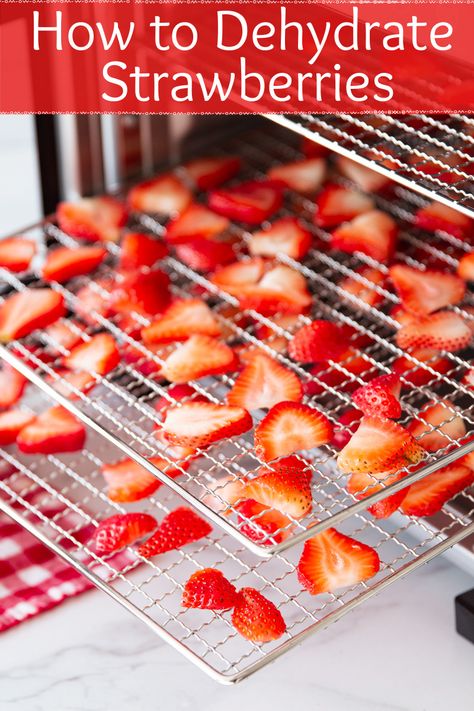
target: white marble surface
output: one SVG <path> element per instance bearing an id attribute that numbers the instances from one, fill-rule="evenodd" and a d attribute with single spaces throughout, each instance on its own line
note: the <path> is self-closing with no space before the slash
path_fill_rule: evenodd
<path id="1" fill-rule="evenodd" d="M 309 711 L 470 711 L 474 708 L 474 647 L 455 634 L 453 618 L 453 597 L 474 584 L 472 577 L 443 560 L 437 560 L 392 586 L 383 593 L 239 685 L 231 687 L 217 685 L 101 592 L 94 591 L 1 635 L 0 710 L 24 711 L 182 711 L 189 709 L 203 711 L 289 711 L 296 705 Z"/>

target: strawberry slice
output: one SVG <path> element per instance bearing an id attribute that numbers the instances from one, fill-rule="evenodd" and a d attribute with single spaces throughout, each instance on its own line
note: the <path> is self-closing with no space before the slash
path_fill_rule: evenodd
<path id="1" fill-rule="evenodd" d="M 219 336 L 221 332 L 220 326 L 212 311 L 202 299 L 180 299 L 176 301 L 156 320 L 142 330 L 141 335 L 146 343 L 167 343 L 186 340 L 192 335 L 203 335 L 211 337 Z"/>
<path id="2" fill-rule="evenodd" d="M 131 513 L 117 514 L 107 518 L 100 522 L 93 536 L 92 540 L 96 552 L 100 555 L 110 554 L 120 549 L 130 545 L 149 534 L 156 528 L 158 524 L 155 518 L 149 514 L 137 512 Z"/>
<path id="3" fill-rule="evenodd" d="M 246 499 L 235 506 L 236 511 L 239 513 L 238 521 L 239 525 L 239 530 L 250 539 L 262 545 L 272 545 L 272 543 L 278 544 L 287 539 L 291 533 L 291 520 L 278 511 L 267 507 L 252 499 Z"/>
<path id="4" fill-rule="evenodd" d="M 73 348 L 69 355 L 64 358 L 63 362 L 65 366 L 73 370 L 77 370 L 95 373 L 101 375 L 105 375 L 116 367 L 120 361 L 120 354 L 116 343 L 113 337 L 107 333 L 101 333 L 94 336 L 88 341 L 81 344 Z"/>
<path id="5" fill-rule="evenodd" d="M 13 294 L 6 298 L 0 307 L 0 342 L 4 343 L 28 335 L 34 330 L 47 327 L 66 313 L 63 296 L 57 292 L 47 288 L 27 289 Z"/>
<path id="6" fill-rule="evenodd" d="M 71 249 L 64 247 L 60 247 L 49 253 L 43 266 L 42 272 L 45 280 L 63 283 L 74 277 L 90 273 L 97 268 L 107 255 L 107 250 L 100 247 L 78 247 Z"/>
<path id="7" fill-rule="evenodd" d="M 221 571 L 211 568 L 205 568 L 192 574 L 185 584 L 182 599 L 182 606 L 188 608 L 193 608 L 215 610 L 228 610 L 234 607 L 237 596 L 237 592 L 234 586 L 225 577 Z"/>
<path id="8" fill-rule="evenodd" d="M 447 233 L 459 239 L 463 239 L 472 232 L 473 224 L 472 219 L 460 212 L 454 209 L 437 202 L 432 202 L 424 207 L 420 208 L 415 215 L 415 225 L 420 228 L 431 232 L 435 232 L 439 230 Z"/>
<path id="9" fill-rule="evenodd" d="M 204 402 L 189 402 L 177 407 L 168 409 L 163 426 L 163 430 L 168 441 L 175 444 L 197 448 L 203 448 L 221 439 L 227 439 L 233 436 L 241 434 L 249 430 L 252 426 L 252 419 L 249 413 L 243 408 L 226 406 Z"/>
<path id="10" fill-rule="evenodd" d="M 470 468 L 456 462 L 425 477 L 410 486 L 408 493 L 401 506 L 403 513 L 414 516 L 430 516 L 441 510 L 444 504 L 467 487 L 474 483 L 474 472 Z"/>
<path id="11" fill-rule="evenodd" d="M 348 408 L 339 418 L 335 427 L 331 443 L 335 447 L 339 449 L 344 448 L 358 428 L 363 414 L 355 408 Z"/>
<path id="12" fill-rule="evenodd" d="M 358 388 L 352 395 L 352 400 L 355 406 L 366 415 L 385 418 L 398 419 L 401 415 L 401 406 L 399 400 L 401 389 L 401 385 L 399 377 L 395 374 L 390 374 L 377 377 L 365 385 Z"/>
<path id="13" fill-rule="evenodd" d="M 390 179 L 378 172 L 344 156 L 338 156 L 337 161 L 337 166 L 341 173 L 364 191 L 369 193 L 378 191 L 390 184 Z"/>
<path id="14" fill-rule="evenodd" d="M 333 360 L 337 361 L 349 347 L 349 340 L 345 335 L 341 327 L 331 322 L 323 320 L 315 320 L 310 323 L 297 330 L 289 344 L 288 348 L 288 352 L 291 358 L 300 363 L 325 362 L 329 360 Z"/>
<path id="15" fill-rule="evenodd" d="M 316 210 L 314 218 L 315 224 L 324 228 L 334 227 L 344 222 L 349 221 L 366 212 L 372 211 L 375 207 L 374 201 L 368 196 L 363 194 L 356 190 L 333 184 L 329 184 L 319 193 L 315 204 Z"/>
<path id="16" fill-rule="evenodd" d="M 33 413 L 18 409 L 12 409 L 0 413 L 0 445 L 8 445 L 14 443 L 22 429 L 31 423 L 35 419 L 35 415 Z"/>
<path id="17" fill-rule="evenodd" d="M 313 301 L 302 274 L 285 265 L 278 265 L 266 272 L 255 286 L 246 286 L 242 285 L 237 295 L 242 309 L 254 310 L 264 315 L 273 315 L 277 313 L 294 313 L 299 314 L 307 310 Z"/>
<path id="18" fill-rule="evenodd" d="M 217 270 L 211 277 L 211 282 L 233 295 L 237 296 L 242 288 L 247 286 L 256 285 L 264 275 L 266 266 L 266 262 L 260 257 L 238 261 Z"/>
<path id="19" fill-rule="evenodd" d="M 417 438 L 419 444 L 426 450 L 433 452 L 443 449 L 464 437 L 466 433 L 466 428 L 463 420 L 452 403 L 447 399 L 440 402 L 432 404 L 418 414 L 420 419 L 416 418 L 409 424 L 408 429 L 413 436 Z"/>
<path id="20" fill-rule="evenodd" d="M 254 643 L 261 644 L 277 640 L 286 632 L 286 624 L 278 608 L 257 590 L 249 587 L 239 590 L 232 615 L 232 623 L 241 636 Z"/>
<path id="21" fill-rule="evenodd" d="M 88 284 L 77 291 L 76 296 L 75 311 L 77 315 L 86 323 L 93 326 L 97 325 L 99 316 L 106 318 L 111 315 L 110 296 L 110 292 L 106 295 L 101 291 L 103 289 L 108 292 L 112 283 L 108 280 L 98 280 Z"/>
<path id="22" fill-rule="evenodd" d="M 192 336 L 168 356 L 162 368 L 162 375 L 171 382 L 182 383 L 198 379 L 205 376 L 220 374 L 235 370 L 237 365 L 236 357 L 232 348 L 214 338 L 198 334 Z"/>
<path id="23" fill-rule="evenodd" d="M 138 554 L 146 558 L 180 548 L 207 536 L 211 533 L 212 529 L 208 522 L 203 519 L 192 510 L 186 507 L 179 507 L 163 518 L 154 534 L 147 540 L 138 547 Z"/>
<path id="24" fill-rule="evenodd" d="M 0 408 L 10 408 L 18 402 L 22 395 L 28 382 L 27 378 L 7 362 L 1 362 L 0 367 Z"/>
<path id="25" fill-rule="evenodd" d="M 122 269 L 129 270 L 134 270 L 146 267 L 153 267 L 157 261 L 161 260 L 169 253 L 165 243 L 150 235 L 137 232 L 127 232 L 121 241 L 119 265 Z"/>
<path id="26" fill-rule="evenodd" d="M 230 219 L 250 224 L 258 224 L 267 219 L 280 208 L 283 198 L 281 187 L 273 182 L 265 181 L 248 181 L 227 189 L 215 190 L 210 193 L 208 200 L 210 208 L 219 214 L 226 216 Z"/>
<path id="27" fill-rule="evenodd" d="M 236 256 L 234 247 L 236 243 L 234 239 L 207 239 L 195 239 L 184 244 L 180 244 L 176 245 L 175 250 L 177 256 L 182 262 L 195 271 L 206 273 L 212 271 L 221 266 L 234 261 Z"/>
<path id="28" fill-rule="evenodd" d="M 200 401 L 206 401 L 196 390 L 187 384 L 178 384 L 172 386 L 167 389 L 167 396 L 161 396 L 154 405 L 154 409 L 164 417 L 168 409 L 179 402 L 180 404 L 191 399 L 200 399 Z"/>
<path id="29" fill-rule="evenodd" d="M 86 437 L 86 431 L 83 424 L 77 420 L 74 416 L 61 406 L 55 406 L 50 408 L 37 417 L 28 425 L 22 429 L 16 441 L 20 451 L 27 454 L 53 454 L 63 452 L 72 452 L 82 450 Z"/>
<path id="30" fill-rule="evenodd" d="M 369 546 L 341 533 L 333 528 L 328 528 L 305 542 L 303 552 L 297 567 L 298 578 L 302 586 L 312 595 L 316 595 L 327 592 L 332 592 L 343 587 L 353 586 L 376 575 L 380 568 L 380 560 L 376 551 Z"/>
<path id="31" fill-rule="evenodd" d="M 280 402 L 271 409 L 264 419 L 260 422 L 255 431 L 255 448 L 257 455 L 266 461 L 270 461 L 279 457 L 289 455 L 301 450 L 309 450 L 327 443 L 331 440 L 333 433 L 332 425 L 325 415 L 310 406 L 301 403 L 289 402 Z"/>
<path id="32" fill-rule="evenodd" d="M 319 190 L 326 176 L 327 168 L 327 164 L 325 159 L 320 157 L 314 157 L 283 164 L 272 167 L 267 173 L 268 178 L 275 183 L 280 183 L 285 187 L 306 195 L 314 193 Z"/>
<path id="33" fill-rule="evenodd" d="M 453 274 L 432 270 L 423 271 L 403 264 L 397 264 L 389 269 L 390 278 L 400 297 L 403 308 L 416 315 L 427 315 L 445 306 L 457 304 L 463 298 L 465 291 L 465 285 L 462 279 Z"/>
<path id="34" fill-rule="evenodd" d="M 227 395 L 227 403 L 232 406 L 242 407 L 248 410 L 253 410 L 263 408 L 270 408 L 282 401 L 300 402 L 302 398 L 302 388 L 298 377 L 293 372 L 265 353 L 256 351 L 248 359 L 245 366 Z"/>
<path id="35" fill-rule="evenodd" d="M 267 256 L 271 257 L 280 254 L 284 254 L 296 260 L 300 260 L 306 255 L 310 248 L 313 240 L 311 233 L 303 227 L 301 223 L 298 219 L 291 217 L 284 217 L 274 222 L 269 228 L 253 233 L 250 238 L 249 245 L 249 251 L 252 256 Z"/>
<path id="36" fill-rule="evenodd" d="M 196 203 L 192 203 L 189 207 L 173 220 L 169 221 L 166 227 L 165 238 L 173 246 L 201 238 L 202 239 L 211 239 L 219 235 L 228 230 L 230 223 L 228 219 L 217 214 L 203 205 Z"/>
<path id="37" fill-rule="evenodd" d="M 66 369 L 61 369 L 56 371 L 59 379 L 49 376 L 46 379 L 58 393 L 71 400 L 76 400 L 81 398 L 75 391 L 77 390 L 84 394 L 89 393 L 96 384 L 96 380 L 93 375 L 85 371 L 73 372 Z"/>
<path id="38" fill-rule="evenodd" d="M 12 272 L 19 273 L 27 270 L 32 260 L 36 253 L 36 245 L 33 240 L 22 237 L 11 237 L 0 241 L 0 267 L 6 268 Z"/>
<path id="39" fill-rule="evenodd" d="M 371 474 L 358 473 L 352 474 L 349 479 L 347 489 L 356 499 L 360 500 L 378 492 L 398 481 L 406 475 L 403 473 L 389 475 L 383 472 Z M 392 515 L 400 506 L 407 494 L 409 487 L 387 496 L 383 499 L 371 505 L 368 510 L 376 519 L 385 519 Z"/>
<path id="40" fill-rule="evenodd" d="M 387 214 L 378 210 L 372 210 L 356 217 L 349 222 L 342 225 L 331 234 L 330 248 L 348 253 L 360 252 L 382 263 L 387 263 L 393 258 L 397 240 L 398 228 L 393 219 Z"/>
<path id="41" fill-rule="evenodd" d="M 230 156 L 214 157 L 212 156 L 195 159 L 185 163 L 183 167 L 187 175 L 197 188 L 202 191 L 210 190 L 215 188 L 234 177 L 239 172 L 241 165 L 240 157 L 234 156 Z"/>
<path id="42" fill-rule="evenodd" d="M 474 282 L 474 253 L 469 253 L 462 257 L 459 262 L 457 271 L 460 278 L 466 281 Z"/>
<path id="43" fill-rule="evenodd" d="M 385 274 L 379 270 L 368 266 L 362 266 L 355 271 L 356 274 L 364 278 L 369 284 L 354 277 L 347 277 L 340 282 L 339 286 L 347 293 L 356 297 L 360 301 L 372 307 L 377 306 L 384 300 L 384 295 L 377 290 L 369 285 L 372 284 L 377 287 L 383 288 L 385 283 Z"/>
<path id="44" fill-rule="evenodd" d="M 244 483 L 240 493 L 241 498 L 249 498 L 269 508 L 274 509 L 282 514 L 299 520 L 312 511 L 311 473 L 305 463 L 295 457 L 291 456 L 272 463 L 271 467 L 261 467 L 256 477 Z"/>
<path id="45" fill-rule="evenodd" d="M 437 350 L 425 348 L 416 348 L 410 351 L 410 355 L 417 360 L 417 363 L 404 356 L 397 358 L 392 364 L 392 368 L 393 372 L 403 377 L 405 381 L 416 386 L 422 386 L 427 384 L 436 378 L 436 373 L 443 374 L 448 373 L 452 366 L 449 359 L 440 355 Z M 434 369 L 435 373 L 429 371 Z"/>
<path id="46" fill-rule="evenodd" d="M 359 427 L 348 443 L 339 454 L 337 461 L 339 467 L 343 473 L 361 473 L 394 472 L 410 464 L 420 462 L 424 455 L 424 449 L 417 444 L 411 433 L 400 425 L 389 420 L 371 416 L 364 416 L 361 420 Z"/>
<path id="47" fill-rule="evenodd" d="M 48 342 L 48 349 L 53 351 L 56 354 L 61 354 L 64 349 L 69 351 L 82 340 L 81 334 L 86 330 L 81 324 L 72 320 L 62 320 L 51 325 L 46 329 L 46 333 L 52 344 Z"/>
<path id="48" fill-rule="evenodd" d="M 170 281 L 167 274 L 157 269 L 146 272 L 135 271 L 128 274 L 112 293 L 111 298 L 111 304 L 114 311 L 121 314 L 132 312 L 153 316 L 161 312 L 169 305 L 170 299 L 169 285 Z"/>
<path id="49" fill-rule="evenodd" d="M 399 347 L 406 350 L 417 348 L 429 348 L 451 352 L 455 352 L 468 346 L 472 339 L 472 332 L 465 320 L 459 315 L 450 311 L 441 311 L 434 314 L 417 318 L 402 326 L 396 335 L 396 342 Z"/>
<path id="50" fill-rule="evenodd" d="M 140 183 L 132 188 L 128 194 L 128 202 L 131 209 L 140 212 L 164 215 L 172 215 L 183 212 L 191 203 L 193 198 L 192 193 L 176 175 L 167 173 L 145 181 Z"/>
<path id="51" fill-rule="evenodd" d="M 110 500 L 120 503 L 129 503 L 149 497 L 162 486 L 162 482 L 150 472 L 142 466 L 131 459 L 127 458 L 118 462 L 105 464 L 101 468 L 101 472 L 108 486 L 107 495 Z M 182 475 L 182 469 L 171 466 L 169 462 L 161 457 L 151 457 L 148 461 L 168 476 L 174 479 Z"/>
<path id="52" fill-rule="evenodd" d="M 126 224 L 127 218 L 127 212 L 122 203 L 109 196 L 83 198 L 76 202 L 61 202 L 57 209 L 57 218 L 60 229 L 71 236 L 90 241 L 105 241 L 118 242 L 120 235 L 120 228 Z"/>

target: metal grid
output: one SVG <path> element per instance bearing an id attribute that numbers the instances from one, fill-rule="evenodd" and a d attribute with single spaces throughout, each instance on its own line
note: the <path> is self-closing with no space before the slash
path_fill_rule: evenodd
<path id="1" fill-rule="evenodd" d="M 337 453 L 330 445 L 305 454 L 313 470 L 313 512 L 301 521 L 292 520 L 290 535 L 280 544 L 270 537 L 265 546 L 255 543 L 240 530 L 244 518 L 225 503 L 222 486 L 228 481 L 254 474 L 262 464 L 254 454 L 252 434 L 209 447 L 176 481 L 147 462 L 150 457 L 168 455 L 154 435 L 154 428 L 160 424 L 160 416 L 152 406 L 156 398 L 167 394 L 167 386 L 139 371 L 140 363 L 122 364 L 108 376 L 98 379 L 97 387 L 87 395 L 74 391 L 78 399 L 73 403 L 53 391 L 52 386 L 60 381 L 55 369 L 56 363 L 42 360 L 52 344 L 45 334 L 38 334 L 1 350 L 0 354 L 76 414 L 150 471 L 254 553 L 261 556 L 270 556 L 282 551 L 328 526 L 338 524 L 349 516 L 474 449 L 474 441 L 447 453 L 448 448 L 428 456 L 426 466 L 380 492 L 358 501 L 346 491 L 346 477 L 341 475 L 334 462 Z M 362 350 L 368 369 L 362 375 L 373 377 L 389 370 L 395 358 L 404 354 L 394 343 L 395 323 L 387 311 L 398 301 L 393 293 L 380 288 L 385 301 L 376 308 L 370 308 L 337 285 L 343 277 L 349 276 L 364 281 L 354 270 L 361 264 L 376 264 L 362 254 L 350 256 L 313 249 L 302 264 L 280 257 L 305 275 L 314 293 L 313 318 L 323 317 L 353 326 L 357 334 L 369 336 L 371 343 Z M 328 364 L 327 372 L 343 372 L 345 382 L 335 388 L 323 381 L 324 373 L 312 374 L 288 360 L 280 350 L 282 341 L 291 337 L 291 332 L 310 319 L 302 315 L 289 331 L 279 326 L 277 320 L 263 317 L 255 312 L 244 314 L 251 321 L 243 327 L 241 311 L 228 311 L 237 301 L 170 256 L 159 265 L 170 274 L 175 294 L 185 296 L 198 291 L 215 311 L 225 328 L 229 342 L 260 346 L 294 370 L 302 380 L 319 386 L 321 393 L 308 399 L 335 421 L 350 403 L 350 396 L 343 388 L 348 383 L 363 384 L 362 376 L 351 374 L 349 363 Z M 469 390 L 458 382 L 468 362 L 451 353 L 449 373 L 442 375 L 433 370 L 431 383 L 423 388 L 408 387 L 402 398 L 405 425 L 415 414 L 420 418 L 427 402 L 449 398 L 453 405 L 453 418 L 460 410 L 469 433 L 474 427 L 473 401 Z M 273 163 L 298 157 L 298 153 L 288 134 L 248 133 L 230 142 L 227 148 L 230 152 L 238 151 L 246 161 L 249 175 L 258 175 Z M 424 241 L 422 232 L 405 229 L 400 244 L 399 260 L 422 267 L 431 257 L 442 258 L 453 269 L 456 264 L 456 250 L 468 250 L 469 246 L 440 233 L 435 240 Z M 162 363 L 161 358 L 120 328 L 116 319 L 106 319 L 96 314 L 98 324 L 112 333 L 123 347 L 136 349 L 143 353 L 143 359 Z M 400 188 L 390 200 L 380 200 L 382 207 L 393 214 L 407 226 L 412 217 L 413 205 L 418 199 Z M 313 202 L 292 194 L 281 213 L 297 213 L 322 243 L 330 238 L 328 234 L 312 225 Z M 192 386 L 213 401 L 221 401 L 234 378 L 230 376 L 202 379 Z M 76 293 L 84 284 L 90 284 L 99 291 L 104 288 L 86 278 L 78 278 L 64 286 L 52 285 L 62 292 L 72 312 L 76 309 Z M 49 243 L 76 244 L 50 221 L 35 231 Z M 152 231 L 161 234 L 164 226 L 149 216 L 137 215 L 136 219 Z M 254 327 L 259 324 L 266 325 L 275 334 L 263 343 L 257 339 Z M 24 289 L 24 282 L 5 272 L 7 289 Z M 111 263 L 99 270 L 98 277 L 110 276 L 116 247 L 110 245 Z M 249 236 L 240 226 L 234 226 L 242 251 Z M 460 312 L 472 322 L 474 317 L 468 310 L 473 300 L 470 294 Z M 35 366 L 34 372 L 19 359 L 18 355 L 27 357 Z M 41 285 L 41 279 L 30 275 L 29 285 Z M 82 336 L 87 340 L 94 329 L 89 328 Z M 147 323 L 142 316 L 136 315 L 137 324 Z M 447 254 L 436 248 L 437 243 L 447 248 Z M 386 266 L 375 265 L 386 272 Z M 52 383 L 44 382 L 45 374 Z"/>

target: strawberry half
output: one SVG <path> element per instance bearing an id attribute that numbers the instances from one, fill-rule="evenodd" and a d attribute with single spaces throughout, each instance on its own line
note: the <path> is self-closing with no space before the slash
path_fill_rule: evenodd
<path id="1" fill-rule="evenodd" d="M 464 437 L 466 433 L 465 423 L 454 406 L 449 400 L 446 399 L 438 403 L 433 404 L 419 413 L 419 419 L 415 419 L 409 424 L 408 429 L 422 447 L 426 450 L 433 452 L 445 448 Z"/>
<path id="2" fill-rule="evenodd" d="M 28 382 L 27 378 L 7 362 L 2 361 L 0 367 L 0 408 L 10 408 L 18 402 L 22 395 Z"/>
<path id="3" fill-rule="evenodd" d="M 219 336 L 221 332 L 219 324 L 213 313 L 206 303 L 200 299 L 179 299 L 169 306 L 160 317 L 142 330 L 141 335 L 146 343 L 167 343 L 186 340 L 192 335 L 203 335 L 211 337 Z"/>
<path id="4" fill-rule="evenodd" d="M 205 376 L 225 373 L 236 369 L 237 361 L 233 350 L 223 342 L 211 337 L 197 334 L 192 336 L 184 343 L 178 346 L 166 359 L 161 371 L 162 375 L 171 382 L 182 383 L 198 379 Z"/>
<path id="5" fill-rule="evenodd" d="M 369 546 L 339 532 L 333 528 L 329 528 L 305 542 L 303 552 L 297 567 L 298 578 L 302 586 L 312 595 L 316 595 L 327 592 L 332 592 L 343 587 L 353 586 L 376 575 L 380 568 L 380 560 L 376 551 Z"/>
<path id="6" fill-rule="evenodd" d="M 73 348 L 69 355 L 63 359 L 63 364 L 70 369 L 95 373 L 101 375 L 105 375 L 116 367 L 120 361 L 120 354 L 116 343 L 113 337 L 107 333 L 101 333 L 94 336 L 88 341 L 81 344 Z"/>
<path id="7" fill-rule="evenodd" d="M 387 263 L 393 258 L 397 240 L 398 228 L 393 219 L 387 214 L 378 210 L 371 210 L 356 217 L 349 222 L 342 225 L 331 234 L 330 248 L 348 253 L 360 252 L 382 263 Z"/>
<path id="8" fill-rule="evenodd" d="M 57 292 L 47 288 L 27 289 L 13 294 L 6 298 L 0 307 L 0 342 L 6 342 L 29 335 L 34 330 L 47 327 L 66 313 L 63 296 Z"/>
<path id="9" fill-rule="evenodd" d="M 53 454 L 63 452 L 73 452 L 83 449 L 86 437 L 86 431 L 84 425 L 65 409 L 60 406 L 54 406 L 47 410 L 37 417 L 28 425 L 22 429 L 16 440 L 19 450 L 27 454 Z"/>
<path id="10" fill-rule="evenodd" d="M 95 550 L 100 555 L 109 554 L 134 543 L 149 534 L 156 528 L 158 524 L 155 518 L 148 514 L 137 512 L 131 513 L 117 514 L 101 521 L 92 538 Z"/>
<path id="11" fill-rule="evenodd" d="M 92 247 L 78 247 L 71 249 L 64 247 L 60 247 L 49 253 L 43 266 L 42 273 L 45 280 L 63 283 L 74 277 L 90 273 L 97 268 L 107 255 L 107 250 L 100 247 Z"/>
<path id="12" fill-rule="evenodd" d="M 384 295 L 377 290 L 369 285 L 372 284 L 377 287 L 383 288 L 385 283 L 385 274 L 379 270 L 368 266 L 363 266 L 357 269 L 355 273 L 359 275 L 371 283 L 368 284 L 354 277 L 347 277 L 340 282 L 339 286 L 347 293 L 355 297 L 364 303 L 372 307 L 379 305 L 384 299 Z"/>
<path id="13" fill-rule="evenodd" d="M 418 315 L 427 315 L 446 306 L 456 304 L 463 299 L 465 291 L 465 285 L 462 279 L 455 275 L 433 270 L 422 271 L 403 264 L 397 264 L 389 269 L 390 278 L 400 297 L 403 308 Z"/>
<path id="14" fill-rule="evenodd" d="M 172 215 L 183 212 L 190 204 L 193 198 L 192 193 L 176 175 L 168 173 L 142 182 L 132 188 L 128 194 L 128 202 L 132 210 L 153 214 L 168 215 Z"/>
<path id="15" fill-rule="evenodd" d="M 33 240 L 22 237 L 11 237 L 0 241 L 0 267 L 6 268 L 12 272 L 19 273 L 27 270 L 32 260 L 36 253 L 36 245 Z"/>
<path id="16" fill-rule="evenodd" d="M 240 158 L 236 156 L 214 157 L 211 156 L 195 159 L 185 163 L 183 167 L 187 175 L 199 190 L 203 191 L 210 190 L 219 186 L 232 178 L 239 172 L 241 165 Z"/>
<path id="17" fill-rule="evenodd" d="M 385 187 L 390 183 L 390 179 L 374 170 L 344 156 L 338 156 L 337 161 L 337 167 L 343 175 L 355 183 L 364 191 L 369 193 L 378 191 Z"/>
<path id="18" fill-rule="evenodd" d="M 282 401 L 300 402 L 302 398 L 302 389 L 300 381 L 296 374 L 265 353 L 257 351 L 250 356 L 226 398 L 228 405 L 242 407 L 248 410 L 253 410 L 263 408 L 270 408 Z"/>
<path id="19" fill-rule="evenodd" d="M 122 239 L 120 247 L 120 252 L 119 265 L 121 269 L 130 270 L 134 270 L 146 267 L 153 267 L 157 261 L 161 260 L 169 253 L 165 243 L 150 235 L 137 232 L 127 232 Z"/>
<path id="20" fill-rule="evenodd" d="M 349 340 L 345 335 L 341 327 L 331 322 L 323 320 L 315 320 L 296 331 L 292 339 L 289 343 L 288 350 L 289 355 L 296 361 L 302 363 L 324 362 L 329 360 L 333 360 L 337 361 L 340 357 L 349 347 Z"/>
<path id="21" fill-rule="evenodd" d="M 31 423 L 35 419 L 35 415 L 30 412 L 18 409 L 12 409 L 0 413 L 0 445 L 8 445 L 14 443 L 22 429 Z"/>
<path id="22" fill-rule="evenodd" d="M 235 509 L 238 513 L 239 530 L 250 539 L 262 545 L 267 545 L 278 544 L 289 537 L 292 527 L 291 520 L 278 511 L 267 507 L 252 499 L 246 499 L 235 506 Z"/>
<path id="23" fill-rule="evenodd" d="M 422 386 L 427 384 L 436 378 L 436 373 L 443 374 L 448 373 L 453 366 L 448 358 L 441 356 L 437 350 L 425 348 L 416 348 L 410 351 L 410 355 L 415 358 L 415 362 L 403 355 L 392 362 L 392 368 L 393 372 L 403 377 L 405 381 L 416 386 Z M 434 369 L 435 373 L 429 371 Z"/>
<path id="24" fill-rule="evenodd" d="M 241 636 L 254 643 L 261 644 L 277 640 L 286 632 L 286 624 L 278 608 L 257 590 L 249 587 L 239 590 L 232 615 L 232 623 Z"/>
<path id="25" fill-rule="evenodd" d="M 267 173 L 268 178 L 273 182 L 280 183 L 284 186 L 302 194 L 311 194 L 316 192 L 321 186 L 325 179 L 327 167 L 326 160 L 320 157 L 314 157 L 283 164 L 272 167 Z"/>
<path id="26" fill-rule="evenodd" d="M 424 457 L 424 450 L 416 442 L 411 433 L 398 424 L 389 420 L 371 416 L 364 416 L 361 420 L 359 427 L 348 443 L 339 454 L 337 461 L 339 468 L 345 473 L 355 473 L 394 472 L 410 464 L 419 462 Z"/>
<path id="27" fill-rule="evenodd" d="M 61 202 L 57 209 L 57 218 L 60 229 L 71 236 L 90 241 L 105 241 L 118 242 L 120 234 L 120 228 L 126 224 L 127 218 L 127 212 L 123 204 L 108 195 L 103 197 L 83 198 L 76 202 Z"/>
<path id="28" fill-rule="evenodd" d="M 129 273 L 113 291 L 111 295 L 111 306 L 116 313 L 126 314 L 132 312 L 153 316 L 163 311 L 170 304 L 170 296 L 169 287 L 170 281 L 168 275 L 160 270 L 157 269 L 145 272 L 136 271 Z"/>
<path id="29" fill-rule="evenodd" d="M 403 513 L 415 516 L 430 516 L 440 511 L 444 504 L 467 487 L 474 483 L 474 472 L 469 468 L 458 463 L 454 463 L 423 478 L 410 486 L 408 493 L 401 506 Z"/>
<path id="30" fill-rule="evenodd" d="M 402 326 L 396 335 L 396 342 L 399 347 L 406 350 L 417 348 L 429 348 L 451 352 L 455 352 L 468 346 L 472 339 L 472 332 L 465 320 L 459 315 L 450 311 L 441 311 L 434 314 L 417 318 Z"/>
<path id="31" fill-rule="evenodd" d="M 177 245 L 201 238 L 210 240 L 228 230 L 230 223 L 228 219 L 217 214 L 203 205 L 196 203 L 192 203 L 189 207 L 173 220 L 169 221 L 166 227 L 165 238 L 172 246 Z"/>
<path id="32" fill-rule="evenodd" d="M 254 256 L 265 256 L 272 257 L 280 254 L 284 254 L 296 260 L 300 260 L 306 255 L 310 248 L 313 240 L 311 233 L 303 227 L 298 219 L 291 217 L 284 217 L 272 223 L 269 228 L 253 233 L 250 238 L 248 246 L 250 254 Z"/>
<path id="33" fill-rule="evenodd" d="M 161 481 L 145 468 L 131 459 L 127 458 L 115 463 L 104 464 L 101 468 L 101 472 L 108 486 L 107 495 L 110 500 L 120 503 L 129 503 L 149 497 L 162 485 Z M 150 457 L 149 462 L 170 477 L 174 479 L 178 477 L 183 473 L 180 469 L 170 466 L 168 461 L 160 457 Z"/>
<path id="34" fill-rule="evenodd" d="M 185 584 L 182 599 L 182 607 L 191 608 L 215 610 L 228 610 L 234 607 L 237 596 L 237 592 L 234 586 L 225 577 L 221 571 L 211 568 L 205 568 L 192 574 Z"/>
<path id="35" fill-rule="evenodd" d="M 267 219 L 280 208 L 283 198 L 281 187 L 270 181 L 248 181 L 227 189 L 215 190 L 210 193 L 208 200 L 210 208 L 216 212 L 231 219 L 250 224 L 257 224 Z"/>
<path id="36" fill-rule="evenodd" d="M 192 510 L 186 507 L 179 507 L 163 518 L 154 534 L 147 540 L 138 547 L 138 554 L 146 558 L 180 548 L 209 535 L 212 530 L 210 524 L 199 516 Z"/>
<path id="37" fill-rule="evenodd" d="M 371 474 L 355 473 L 349 479 L 347 489 L 356 499 L 360 500 L 378 492 L 398 481 L 406 475 L 404 473 L 388 475 L 384 472 Z M 391 494 L 371 505 L 368 510 L 376 519 L 385 519 L 392 515 L 400 506 L 407 494 L 409 487 L 408 487 L 393 494 Z"/>
<path id="38" fill-rule="evenodd" d="M 419 209 L 415 216 L 415 225 L 420 228 L 432 232 L 440 230 L 452 235 L 459 239 L 463 239 L 472 232 L 473 222 L 470 218 L 454 209 L 437 202 L 433 202 Z"/>
<path id="39" fill-rule="evenodd" d="M 252 427 L 252 419 L 249 413 L 243 408 L 226 406 L 204 402 L 190 402 L 178 407 L 168 409 L 163 425 L 163 430 L 168 441 L 179 445 L 197 448 L 205 447 L 216 441 L 244 433 Z"/>
<path id="40" fill-rule="evenodd" d="M 459 277 L 465 281 L 474 281 L 474 253 L 469 253 L 462 257 L 459 261 L 457 272 L 458 272 Z"/>
<path id="41" fill-rule="evenodd" d="M 355 190 L 334 184 L 330 184 L 325 187 L 317 197 L 315 205 L 316 209 L 314 220 L 316 225 L 326 228 L 334 227 L 344 222 L 349 221 L 366 212 L 372 211 L 375 207 L 375 203 L 370 197 Z"/>
<path id="42" fill-rule="evenodd" d="M 377 377 L 365 385 L 358 388 L 352 395 L 352 400 L 355 406 L 366 415 L 385 418 L 398 419 L 401 414 L 401 406 L 399 400 L 401 389 L 401 385 L 399 377 L 395 374 L 390 374 Z"/>
<path id="43" fill-rule="evenodd" d="M 298 519 L 302 518 L 312 511 L 311 472 L 305 463 L 295 457 L 287 457 L 272 463 L 271 467 L 262 467 L 256 477 L 246 482 L 240 492 L 240 497 L 254 500 L 266 507 L 277 510 L 283 515 Z"/>

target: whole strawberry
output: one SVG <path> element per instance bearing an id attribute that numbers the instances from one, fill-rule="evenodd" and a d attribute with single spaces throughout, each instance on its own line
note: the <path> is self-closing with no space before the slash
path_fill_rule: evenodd
<path id="1" fill-rule="evenodd" d="M 237 592 L 234 586 L 225 577 L 221 571 L 209 568 L 194 572 L 185 584 L 182 600 L 182 606 L 189 608 L 195 608 L 215 610 L 227 610 L 232 608 L 236 601 Z"/>
<path id="2" fill-rule="evenodd" d="M 272 602 L 266 598 L 256 589 L 248 587 L 241 589 L 238 594 L 232 616 L 232 622 L 237 631 L 244 637 L 250 641 L 258 643 L 263 643 L 277 640 L 286 630 L 286 625 L 280 612 Z"/>

